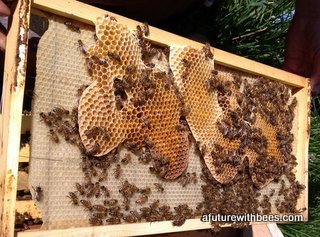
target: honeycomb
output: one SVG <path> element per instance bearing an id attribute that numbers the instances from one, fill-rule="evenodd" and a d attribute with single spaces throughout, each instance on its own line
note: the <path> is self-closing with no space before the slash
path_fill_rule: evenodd
<path id="1" fill-rule="evenodd" d="M 295 159 L 294 155 L 297 141 L 292 142 L 290 131 L 296 132 L 298 123 L 292 121 L 293 98 L 290 94 L 290 88 L 285 88 L 280 84 L 222 66 L 214 65 L 217 72 L 213 72 L 213 60 L 205 58 L 202 50 L 197 50 L 190 47 L 175 47 L 180 51 L 191 52 L 190 57 L 171 57 L 176 49 L 171 47 L 170 65 L 163 53 L 162 60 L 150 59 L 156 65 L 150 73 L 149 66 L 142 60 L 137 38 L 123 26 L 108 18 L 99 18 L 96 29 L 98 41 L 94 41 L 94 28 L 75 22 L 81 29 L 81 34 L 68 30 L 63 23 L 66 19 L 59 17 L 51 18 L 49 29 L 40 40 L 37 57 L 37 77 L 33 105 L 32 136 L 29 187 L 34 197 L 32 186 L 41 186 L 43 190 L 43 200 L 34 203 L 41 209 L 44 223 L 42 228 L 49 229 L 88 226 L 91 213 L 80 205 L 76 206 L 72 204 L 67 196 L 69 191 L 75 191 L 75 182 L 83 184 L 84 180 L 79 148 L 61 139 L 59 143 L 52 142 L 48 136 L 48 127 L 36 117 L 41 112 L 47 112 L 59 105 L 71 111 L 73 107 L 78 105 L 76 90 L 84 84 L 92 84 L 84 91 L 78 107 L 81 136 L 87 151 L 92 149 L 96 141 L 100 144 L 93 160 L 103 161 L 114 147 L 118 147 L 118 163 L 112 164 L 108 169 L 108 179 L 99 183 L 110 189 L 110 199 L 123 200 L 118 188 L 127 180 L 140 188 L 151 187 L 152 192 L 144 206 L 134 202 L 138 195 L 132 197 L 130 210 L 138 210 L 142 207 L 149 207 L 155 199 L 173 208 L 185 203 L 196 212 L 196 208 L 200 203 L 205 203 L 201 213 L 255 213 L 259 211 L 274 213 L 295 212 L 295 208 L 304 208 L 297 205 L 296 180 L 282 164 L 292 163 Z M 255 147 L 249 144 L 241 153 L 241 159 L 236 167 L 217 160 L 226 158 L 218 155 L 216 144 L 220 144 L 223 154 L 238 149 L 245 142 L 240 139 L 229 139 L 219 127 L 231 118 L 235 110 L 239 115 L 240 121 L 244 120 L 254 131 L 248 140 L 258 139 L 268 156 L 256 152 Z M 133 153 L 131 163 L 124 165 L 120 161 L 130 152 L 118 144 L 135 144 L 140 150 L 145 151 L 146 136 L 154 142 L 153 153 L 170 158 L 170 169 L 165 180 L 149 172 L 149 166 L 139 162 L 139 158 Z M 186 108 L 190 106 L 191 112 L 184 116 L 203 154 L 207 154 L 207 159 L 213 173 L 218 169 L 221 182 L 230 182 L 226 185 L 202 179 L 202 159 L 192 141 L 189 148 L 186 132 L 176 130 L 180 117 L 181 103 Z M 134 82 L 132 87 L 121 94 L 121 107 L 117 108 L 118 83 L 127 79 L 129 65 L 136 64 L 137 72 L 129 74 Z M 139 92 L 145 90 L 145 84 L 139 80 L 147 74 L 155 92 L 143 105 L 134 105 L 140 97 Z M 184 174 L 196 172 L 198 182 L 182 187 L 183 178 L 169 179 L 181 173 L 175 170 L 188 165 Z M 212 76 L 226 86 L 226 90 L 203 91 L 201 81 L 206 82 Z M 190 71 L 181 75 L 188 75 L 187 79 L 191 86 L 187 86 L 177 74 L 187 65 L 185 61 L 181 64 L 183 58 L 190 60 Z M 203 72 L 205 78 L 197 77 L 199 81 L 191 80 L 205 59 L 206 68 Z M 85 45 L 92 45 L 84 56 L 79 50 L 77 42 L 80 38 Z M 268 111 L 273 111 L 273 107 L 280 109 L 275 126 Z M 90 197 L 86 199 L 94 205 L 104 203 L 104 197 Z M 118 51 L 119 47 L 126 47 L 130 50 L 137 50 L 137 54 L 130 54 L 130 61 L 122 50 Z M 122 171 L 119 179 L 115 179 L 113 172 L 119 163 Z M 155 190 L 153 183 L 162 183 L 165 192 L 160 193 Z M 102 129 L 90 138 L 86 135 L 96 127 Z M 107 55 L 109 51 L 119 56 L 120 60 L 113 60 Z M 170 82 L 170 67 L 175 75 L 175 84 Z M 244 175 L 241 165 L 250 166 L 249 172 Z M 117 42 L 119 30 L 126 41 Z M 277 168 L 287 170 L 278 178 Z M 109 37 L 118 43 L 113 45 L 107 45 Z M 211 125 L 216 133 L 201 128 Z M 197 113 L 205 117 L 198 123 Z M 121 207 L 121 211 L 125 216 L 129 213 Z M 206 105 L 201 104 L 198 96 L 205 101 Z M 97 182 L 99 177 L 93 177 L 93 183 Z M 104 169 L 96 168 L 99 175 Z M 263 142 L 264 137 L 268 142 L 266 147 Z M 184 95 L 190 90 L 189 95 L 192 99 Z M 284 178 L 286 187 L 281 187 Z M 172 153 L 167 152 L 170 145 Z M 260 101 L 251 101 L 253 97 Z M 269 201 L 264 201 L 267 194 Z M 195 55 L 197 60 L 191 62 Z M 196 99 L 191 97 L 197 93 Z M 112 127 L 112 123 L 120 125 Z"/>
<path id="2" fill-rule="evenodd" d="M 167 77 L 167 72 L 156 67 L 151 70 L 144 64 L 137 37 L 124 26 L 106 16 L 97 20 L 96 33 L 98 40 L 87 52 L 87 60 L 91 60 L 92 75 L 94 82 L 84 91 L 79 103 L 78 116 L 80 136 L 87 151 L 98 145 L 99 149 L 93 155 L 98 156 L 106 154 L 123 142 L 136 146 L 140 149 L 145 146 L 145 138 L 148 137 L 155 144 L 150 150 L 159 156 L 167 158 L 169 162 L 164 179 L 174 179 L 181 175 L 188 165 L 188 154 L 189 146 L 186 132 L 174 129 L 179 122 L 179 101 L 172 86 L 167 89 L 164 85 L 165 81 L 163 77 Z M 117 88 L 115 82 L 122 86 L 125 80 L 130 80 L 130 84 L 122 91 L 121 102 L 117 101 Z M 102 132 L 92 136 L 86 136 L 95 127 L 101 127 L 108 133 L 107 138 Z M 92 60 L 92 58 L 99 58 L 107 62 L 103 63 L 98 60 Z M 128 68 L 135 68 L 129 73 Z M 140 104 L 133 102 L 143 100 Z M 121 103 L 120 109 L 117 103 Z"/>
<path id="3" fill-rule="evenodd" d="M 290 137 L 291 126 L 284 128 L 284 121 L 292 125 L 292 120 L 288 121 L 286 117 L 292 117 L 293 113 L 289 108 L 290 91 L 280 83 L 272 82 L 267 83 L 260 79 L 253 81 L 242 80 L 239 76 L 232 78 L 228 78 L 215 71 L 213 60 L 207 57 L 204 49 L 198 50 L 191 47 L 181 47 L 173 46 L 170 50 L 170 67 L 186 104 L 192 110 L 186 117 L 190 129 L 199 146 L 207 166 L 215 179 L 222 183 L 228 183 L 235 177 L 244 159 L 247 158 L 250 166 L 251 176 L 256 185 L 261 188 L 267 184 L 281 173 L 281 168 L 284 163 L 284 156 L 288 156 L 291 151 L 288 146 L 282 150 L 284 154 L 280 153 L 279 144 L 281 139 L 277 140 L 277 131 L 287 131 L 285 136 Z M 272 114 L 268 111 L 273 111 L 272 106 L 277 107 L 277 114 Z M 275 94 L 269 93 L 268 88 L 274 88 Z M 287 143 L 291 144 L 293 139 Z"/>

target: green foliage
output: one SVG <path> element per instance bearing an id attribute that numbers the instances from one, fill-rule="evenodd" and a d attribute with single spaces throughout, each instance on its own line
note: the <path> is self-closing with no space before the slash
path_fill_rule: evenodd
<path id="1" fill-rule="evenodd" d="M 294 1 L 290 0 L 276 0 L 272 1 L 268 0 L 220 0 L 215 7 L 217 12 L 214 16 L 212 33 L 217 37 L 212 39 L 214 46 L 252 59 L 258 61 L 280 68 L 283 62 L 285 37 L 293 15 Z"/>

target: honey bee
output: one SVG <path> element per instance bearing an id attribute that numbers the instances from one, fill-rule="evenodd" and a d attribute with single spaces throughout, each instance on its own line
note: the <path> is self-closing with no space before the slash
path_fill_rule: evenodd
<path id="1" fill-rule="evenodd" d="M 99 198 L 101 194 L 101 190 L 100 187 L 99 182 L 96 182 L 94 186 L 94 196 L 97 198 Z"/>
<path id="2" fill-rule="evenodd" d="M 78 40 L 78 49 L 79 49 L 81 53 L 86 54 L 87 52 L 86 48 L 82 41 L 83 40 Z"/>
<path id="3" fill-rule="evenodd" d="M 110 50 L 107 54 L 110 59 L 116 61 L 117 63 L 121 63 L 121 59 L 119 55 L 113 52 L 110 52 Z"/>
<path id="4" fill-rule="evenodd" d="M 141 26 L 137 25 L 136 28 L 137 39 L 138 38 L 140 41 L 143 37 L 143 34 Z"/>
<path id="5" fill-rule="evenodd" d="M 147 118 L 149 117 L 143 116 L 141 119 L 143 123 L 143 124 L 146 128 L 151 129 L 151 124 L 149 119 Z"/>
<path id="6" fill-rule="evenodd" d="M 189 77 L 189 72 L 185 70 L 184 70 L 181 75 L 182 80 L 183 79 L 187 79 L 188 75 Z"/>
<path id="7" fill-rule="evenodd" d="M 160 202 L 158 198 L 157 200 L 154 201 L 150 206 L 152 212 L 156 212 L 158 207 L 159 207 Z"/>
<path id="8" fill-rule="evenodd" d="M 60 142 L 59 141 L 59 138 L 55 131 L 52 129 L 50 129 L 49 132 L 48 136 L 52 139 L 51 140 L 55 142 L 56 143 Z"/>
<path id="9" fill-rule="evenodd" d="M 140 205 L 141 205 L 147 202 L 148 198 L 149 197 L 143 194 L 140 194 L 137 198 L 135 202 Z"/>
<path id="10" fill-rule="evenodd" d="M 126 223 L 135 223 L 136 222 L 136 218 L 131 214 L 124 216 L 123 219 Z"/>
<path id="11" fill-rule="evenodd" d="M 106 220 L 109 224 L 120 224 L 121 223 L 121 219 L 118 217 L 111 217 Z"/>
<path id="12" fill-rule="evenodd" d="M 189 106 L 186 107 L 184 106 L 180 108 L 180 115 L 185 117 L 189 115 L 191 111 L 191 107 Z"/>
<path id="13" fill-rule="evenodd" d="M 100 127 L 96 126 L 95 126 L 91 128 L 90 129 L 85 131 L 85 135 L 86 135 L 88 139 L 93 138 L 95 136 L 99 135 L 100 131 Z"/>
<path id="14" fill-rule="evenodd" d="M 39 113 L 41 120 L 39 121 L 43 121 L 47 126 L 52 126 L 52 122 L 49 116 L 48 117 L 45 113 L 41 112 Z"/>
<path id="15" fill-rule="evenodd" d="M 146 66 L 150 68 L 154 68 L 155 66 L 155 64 L 150 62 L 145 64 L 147 65 Z"/>
<path id="16" fill-rule="evenodd" d="M 306 211 L 308 209 L 305 207 L 303 208 L 301 208 L 297 210 L 297 213 L 301 213 Z"/>
<path id="17" fill-rule="evenodd" d="M 151 193 L 151 188 L 149 187 L 147 187 L 143 189 L 139 189 L 139 192 L 144 195 L 150 195 Z"/>
<path id="18" fill-rule="evenodd" d="M 103 222 L 101 218 L 95 217 L 90 217 L 89 219 L 89 223 L 94 226 L 102 225 Z"/>
<path id="19" fill-rule="evenodd" d="M 161 193 L 165 192 L 164 191 L 164 189 L 162 185 L 163 184 L 158 183 L 154 183 L 154 185 L 157 191 Z"/>
<path id="20" fill-rule="evenodd" d="M 154 146 L 154 142 L 147 136 L 145 136 L 144 139 L 144 141 L 146 145 L 148 148 L 152 148 Z"/>
<path id="21" fill-rule="evenodd" d="M 106 211 L 106 209 L 104 205 L 93 205 L 92 207 L 95 211 L 102 212 Z"/>
<path id="22" fill-rule="evenodd" d="M 93 212 L 92 215 L 92 217 L 102 219 L 106 217 L 106 213 L 104 212 Z"/>
<path id="23" fill-rule="evenodd" d="M 190 68 L 191 66 L 191 62 L 184 58 L 183 57 L 182 62 L 183 66 L 187 68 Z"/>
<path id="24" fill-rule="evenodd" d="M 52 111 L 57 115 L 60 116 L 70 115 L 68 114 L 70 113 L 69 110 L 66 109 L 61 106 L 57 107 L 59 106 L 55 107 L 54 107 Z"/>
<path id="25" fill-rule="evenodd" d="M 135 82 L 130 75 L 125 75 L 122 80 L 123 82 L 123 84 L 125 88 L 126 89 L 130 91 L 135 84 Z"/>
<path id="26" fill-rule="evenodd" d="M 86 190 L 86 197 L 89 198 L 93 196 L 94 196 L 95 192 L 95 187 L 93 183 L 89 185 L 88 186 Z"/>
<path id="27" fill-rule="evenodd" d="M 78 198 L 74 192 L 69 192 L 69 195 L 66 197 L 70 198 L 73 205 L 78 205 L 79 203 L 79 202 Z"/>
<path id="28" fill-rule="evenodd" d="M 95 154 L 99 152 L 100 150 L 100 146 L 96 141 L 95 144 L 90 148 L 86 151 L 86 155 L 90 155 L 90 156 Z"/>
<path id="29" fill-rule="evenodd" d="M 96 56 L 97 55 L 92 55 L 91 58 L 93 61 L 101 65 L 107 64 L 107 60 L 105 58 Z"/>
<path id="30" fill-rule="evenodd" d="M 166 75 L 167 74 L 163 71 L 159 72 L 155 72 L 154 74 L 155 78 L 161 79 L 165 77 Z"/>
<path id="31" fill-rule="evenodd" d="M 109 199 L 111 200 L 106 200 L 104 201 L 104 205 L 107 206 L 113 207 L 117 205 L 118 204 L 118 200 L 116 199 Z"/>
<path id="32" fill-rule="evenodd" d="M 139 145 L 138 147 L 137 143 L 126 140 L 125 140 L 123 144 L 125 147 L 131 151 L 138 151 L 139 149 Z"/>
<path id="33" fill-rule="evenodd" d="M 174 219 L 172 223 L 174 227 L 175 226 L 182 226 L 185 222 L 186 221 L 186 217 L 183 215 L 177 215 Z"/>
<path id="34" fill-rule="evenodd" d="M 128 153 L 126 153 L 124 157 L 121 161 L 122 164 L 126 165 L 131 162 L 131 155 Z"/>
<path id="35" fill-rule="evenodd" d="M 103 186 L 100 187 L 102 194 L 103 192 L 103 194 L 105 198 L 110 197 L 110 193 L 107 187 Z"/>
<path id="36" fill-rule="evenodd" d="M 81 28 L 75 25 L 71 22 L 69 21 L 65 21 L 64 23 L 67 27 L 68 29 L 77 33 L 81 33 L 80 29 Z"/>
<path id="37" fill-rule="evenodd" d="M 274 195 L 275 191 L 275 189 L 272 189 L 269 195 L 271 197 Z"/>
<path id="38" fill-rule="evenodd" d="M 213 59 L 213 53 L 211 51 L 211 47 L 209 43 L 208 42 L 203 46 L 202 50 L 204 53 L 206 58 L 209 59 Z"/>
<path id="39" fill-rule="evenodd" d="M 39 202 L 42 200 L 43 192 L 42 188 L 39 186 L 34 187 L 32 186 L 33 191 L 34 189 L 35 195 L 35 199 Z"/>
<path id="40" fill-rule="evenodd" d="M 124 210 L 126 211 L 130 210 L 130 200 L 126 198 L 125 198 L 123 202 L 123 206 L 122 204 Z"/>
<path id="41" fill-rule="evenodd" d="M 127 72 L 125 73 L 131 74 L 135 73 L 137 69 L 138 68 L 134 65 L 128 65 L 125 70 Z"/>
<path id="42" fill-rule="evenodd" d="M 117 164 L 115 168 L 114 169 L 114 175 L 115 179 L 119 179 L 121 175 L 122 171 L 120 164 Z"/>
<path id="43" fill-rule="evenodd" d="M 106 181 L 108 177 L 107 169 L 106 171 L 105 169 L 103 170 L 102 171 L 99 175 L 98 180 L 100 182 Z"/>
<path id="44" fill-rule="evenodd" d="M 84 195 L 85 193 L 85 189 L 84 188 L 80 183 L 76 182 L 75 185 L 76 188 L 80 195 Z"/>
<path id="45" fill-rule="evenodd" d="M 80 200 L 80 202 L 83 206 L 85 209 L 92 210 L 92 205 L 90 201 L 86 200 Z"/>
<path id="46" fill-rule="evenodd" d="M 117 22 L 117 19 L 113 16 L 109 16 L 110 20 L 116 22 Z"/>
<path id="47" fill-rule="evenodd" d="M 115 98 L 115 105 L 117 110 L 120 110 L 124 107 L 122 99 L 120 95 L 116 95 Z"/>
<path id="48" fill-rule="evenodd" d="M 130 214 L 134 216 L 137 221 L 140 222 L 141 220 L 141 215 L 137 212 L 139 211 L 134 210 L 136 211 L 130 211 Z"/>
<path id="49" fill-rule="evenodd" d="M 145 36 L 149 36 L 150 34 L 149 26 L 147 22 L 144 22 L 143 28 L 144 34 Z"/>
<path id="50" fill-rule="evenodd" d="M 115 206 L 111 206 L 108 210 L 109 215 L 115 217 L 121 217 L 122 213 L 120 213 L 120 209 L 121 209 L 119 205 L 113 205 Z"/>

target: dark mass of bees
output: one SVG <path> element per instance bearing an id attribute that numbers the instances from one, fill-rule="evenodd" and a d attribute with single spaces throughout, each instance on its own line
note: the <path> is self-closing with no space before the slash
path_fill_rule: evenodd
<path id="1" fill-rule="evenodd" d="M 59 143 L 61 137 L 71 144 L 78 146 L 82 155 L 79 161 L 84 176 L 82 181 L 75 183 L 74 190 L 66 192 L 72 206 L 80 206 L 88 212 L 88 222 L 92 225 L 98 225 L 172 220 L 173 225 L 182 226 L 186 220 L 210 213 L 219 214 L 271 213 L 271 197 L 276 197 L 275 206 L 280 213 L 297 213 L 296 206 L 299 196 L 305 187 L 297 182 L 293 171 L 296 164 L 296 158 L 292 153 L 293 136 L 291 132 L 295 106 L 298 102 L 291 95 L 290 89 L 283 84 L 258 78 L 251 83 L 237 74 L 230 80 L 225 79 L 219 71 L 214 69 L 213 54 L 208 43 L 200 50 L 189 47 L 170 47 L 170 56 L 167 49 L 156 48 L 143 38 L 151 33 L 147 24 L 140 25 L 133 34 L 113 17 L 106 16 L 97 20 L 96 44 L 88 49 L 80 39 L 78 45 L 80 51 L 86 59 L 86 65 L 93 79 L 93 84 L 81 86 L 77 92 L 79 105 L 70 111 L 58 106 L 47 113 L 40 113 L 41 120 L 49 127 L 48 136 L 53 142 Z M 203 181 L 202 192 L 203 198 L 194 210 L 185 203 L 172 207 L 157 200 L 149 200 L 151 192 L 163 193 L 165 189 L 163 185 L 164 180 L 180 183 L 182 189 L 190 184 L 198 184 L 198 177 Z M 144 187 L 139 187 L 122 176 L 122 168 L 132 161 L 131 153 L 126 153 L 120 160 L 119 153 L 119 146 L 123 146 L 139 157 L 139 162 L 160 178 L 157 183 L 151 183 Z M 195 141 L 202 159 L 202 173 L 187 172 L 189 144 L 189 140 Z M 267 195 L 260 195 L 259 190 L 270 183 L 280 183 L 280 190 L 273 190 Z M 109 190 L 106 181 L 120 178 L 124 180 L 118 190 Z M 161 69 L 152 59 L 160 60 L 169 56 L 170 71 Z M 70 30 L 78 32 L 79 28 L 71 23 L 65 23 Z M 38 193 L 35 200 L 41 201 L 41 196 L 46 194 L 37 186 Z M 111 193 L 120 192 L 122 199 L 115 199 Z M 233 223 L 233 227 L 240 227 L 249 223 Z M 213 223 L 216 230 L 224 223 Z"/>

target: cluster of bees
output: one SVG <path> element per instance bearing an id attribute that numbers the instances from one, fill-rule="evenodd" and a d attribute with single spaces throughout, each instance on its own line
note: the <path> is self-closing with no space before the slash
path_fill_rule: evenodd
<path id="1" fill-rule="evenodd" d="M 15 230 L 17 231 L 21 231 L 25 230 L 30 229 L 30 226 L 33 225 L 42 224 L 42 220 L 39 218 L 33 218 L 31 214 L 28 212 L 20 213 L 16 211 L 15 216 Z"/>
<path id="2" fill-rule="evenodd" d="M 71 142 L 71 144 L 78 146 L 82 154 L 80 167 L 84 174 L 83 181 L 74 183 L 75 191 L 68 192 L 68 197 L 73 206 L 80 206 L 89 212 L 89 223 L 92 225 L 115 224 L 140 222 L 144 220 L 150 222 L 166 220 L 172 220 L 174 225 L 182 225 L 186 219 L 195 217 L 195 214 L 201 214 L 194 211 L 186 204 L 182 204 L 172 209 L 169 205 L 161 204 L 159 200 L 154 200 L 149 206 L 145 206 L 149 201 L 149 197 L 152 192 L 163 193 L 164 188 L 161 182 L 153 183 L 152 187 L 138 187 L 127 180 L 123 182 L 118 191 L 122 195 L 122 200 L 112 198 L 112 191 L 103 183 L 106 183 L 111 173 L 114 179 L 120 179 L 122 176 L 122 166 L 128 165 L 132 159 L 130 153 L 126 153 L 121 160 L 119 157 L 119 149 L 115 148 L 106 155 L 99 157 L 92 156 L 90 151 L 84 149 L 82 144 Z M 68 133 L 57 132 L 64 129 L 56 129 L 60 126 L 64 127 L 70 116 L 71 112 L 61 107 L 56 107 L 48 113 L 40 112 L 40 119 L 50 128 L 48 136 L 55 142 L 59 141 L 61 135 L 68 143 L 71 140 Z M 153 164 L 149 169 L 153 173 L 158 171 L 161 178 L 161 170 L 163 170 L 167 161 L 163 158 L 154 154 L 150 154 L 150 150 L 142 149 L 139 154 L 139 161 L 143 164 L 149 164 L 152 160 Z M 183 187 L 191 183 L 197 183 L 197 176 L 195 172 L 191 173 L 187 172 L 182 175 L 177 181 Z M 44 193 L 41 186 L 34 187 L 35 198 L 38 202 L 42 201 Z M 93 136 L 97 133 L 104 133 L 106 132 L 94 127 L 87 135 Z M 146 147 L 152 147 L 153 143 L 148 137 L 144 137 Z M 136 147 L 124 142 L 124 145 L 133 152 L 137 153 Z M 131 202 L 142 207 L 138 210 L 131 210 Z M 58 138 L 52 139 L 52 133 L 53 129 L 57 130 L 56 137 Z M 93 199 L 102 199 L 104 200 L 99 203 L 94 202 Z M 58 120 L 55 119 L 57 111 L 60 116 Z M 82 90 L 86 86 L 81 86 L 78 92 Z M 75 123 L 73 127 L 79 126 Z"/>
<path id="3" fill-rule="evenodd" d="M 285 106 L 290 98 L 287 88 L 282 84 L 258 79 L 252 84 L 235 76 L 233 82 L 217 80 L 218 71 L 212 71 L 212 77 L 206 83 L 208 92 L 217 92 L 219 103 L 232 93 L 232 85 L 238 89 L 237 102 L 239 106 L 237 109 L 224 111 L 226 116 L 215 124 L 226 139 L 232 140 L 239 139 L 240 143 L 238 149 L 227 149 L 217 143 L 211 152 L 217 173 L 221 172 L 223 164 L 230 164 L 238 168 L 238 174 L 229 184 L 221 184 L 213 178 L 207 167 L 203 163 L 202 172 L 200 179 L 205 183 L 202 187 L 203 202 L 199 202 L 194 211 L 186 204 L 182 204 L 172 209 L 169 205 L 161 204 L 159 200 L 154 200 L 150 202 L 149 197 L 152 192 L 164 193 L 164 188 L 161 182 L 155 183 L 151 186 L 139 187 L 127 180 L 123 181 L 118 191 L 121 195 L 122 200 L 114 199 L 112 193 L 116 190 L 109 190 L 105 184 L 111 172 L 115 179 L 119 179 L 122 174 L 122 167 L 130 163 L 132 158 L 128 152 L 120 161 L 117 147 L 106 155 L 99 157 L 93 156 L 100 149 L 98 144 L 88 150 L 84 148 L 80 138 L 77 117 L 77 107 L 69 111 L 61 107 L 56 107 L 48 113 L 40 113 L 41 120 L 50 128 L 48 135 L 52 141 L 58 143 L 61 136 L 71 144 L 79 146 L 82 156 L 80 166 L 84 174 L 83 181 L 75 183 L 75 191 L 69 192 L 68 196 L 72 205 L 81 207 L 88 211 L 90 225 L 117 224 L 124 222 L 131 223 L 145 221 L 150 222 L 166 220 L 172 220 L 174 225 L 180 226 L 188 219 L 211 213 L 216 214 L 271 213 L 272 204 L 270 198 L 278 195 L 274 205 L 280 213 L 298 213 L 306 210 L 296 210 L 297 199 L 305 187 L 296 181 L 293 169 L 296 165 L 296 158 L 291 155 L 293 136 L 290 132 L 294 115 L 294 109 L 297 103 L 294 98 L 286 110 Z M 122 144 L 131 151 L 139 155 L 139 161 L 144 164 L 152 163 L 151 172 L 157 173 L 160 177 L 164 177 L 168 163 L 167 159 L 152 153 L 151 149 L 155 144 L 147 135 L 142 148 L 130 141 L 126 141 Z M 279 164 L 275 159 L 267 159 L 268 141 L 261 129 L 250 125 L 255 123 L 258 114 L 276 128 L 277 147 L 284 157 L 284 165 Z M 133 66 L 127 66 L 126 71 L 128 76 L 121 79 L 114 78 L 114 84 L 116 103 L 116 109 L 121 110 L 127 98 L 126 90 L 130 90 L 134 82 L 130 77 L 137 69 Z M 190 108 L 185 105 L 182 97 L 170 74 L 159 72 L 154 75 L 159 78 L 165 78 L 164 83 L 166 89 L 172 86 L 181 104 L 181 121 L 175 128 L 180 131 L 189 131 L 185 118 L 190 112 Z M 156 56 L 160 58 L 162 53 L 143 38 L 150 33 L 147 23 L 142 26 L 137 26 L 137 35 L 144 60 Z M 143 88 L 137 96 L 131 99 L 135 107 L 143 105 L 153 96 L 155 84 L 149 78 L 148 69 L 142 79 Z M 271 190 L 269 194 L 261 196 L 259 189 L 250 176 L 255 173 L 258 181 L 263 183 L 267 180 L 274 179 L 272 183 L 281 183 L 280 190 Z M 185 172 L 176 180 L 184 187 L 197 183 L 197 174 Z M 85 132 L 89 139 L 101 134 L 104 139 L 108 139 L 109 133 L 102 127 L 96 126 Z M 248 157 L 241 161 L 246 149 L 251 149 L 258 154 L 254 166 L 250 167 Z M 102 64 L 108 63 L 106 59 L 93 56 L 87 60 L 88 69 L 91 70 L 91 61 L 93 60 Z M 205 45 L 202 49 L 208 59 L 214 58 L 209 45 Z M 120 56 L 112 52 L 108 52 L 109 59 L 120 63 Z M 65 24 L 71 31 L 80 32 L 80 28 L 71 23 L 66 22 Z M 186 77 L 191 66 L 190 62 L 183 59 Z M 152 128 L 148 118 L 141 116 L 145 128 Z M 79 39 L 79 49 L 83 54 L 87 53 L 85 46 Z M 137 205 L 141 205 L 141 209 L 131 210 L 132 201 Z M 241 227 L 250 223 L 231 223 L 235 227 Z M 44 195 L 40 187 L 35 187 L 36 194 Z M 87 86 L 83 85 L 78 91 L 78 98 Z M 219 230 L 221 223 L 213 223 L 215 230 Z M 282 174 L 289 180 L 289 186 L 285 184 Z M 151 63 L 146 63 L 151 70 L 155 65 Z M 98 204 L 92 200 L 104 198 Z M 37 202 L 42 200 L 36 196 Z"/>

